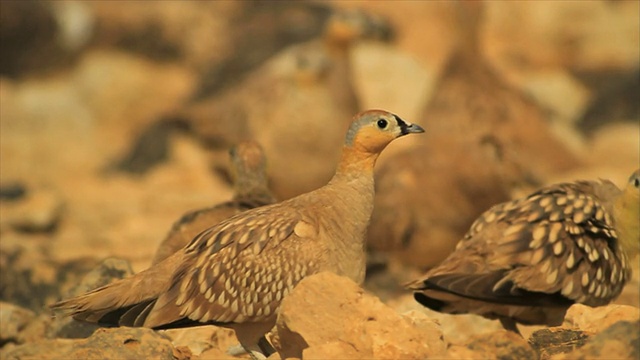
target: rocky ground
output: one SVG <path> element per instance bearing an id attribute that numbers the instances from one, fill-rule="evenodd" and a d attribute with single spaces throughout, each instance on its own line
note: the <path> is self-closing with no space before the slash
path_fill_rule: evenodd
<path id="1" fill-rule="evenodd" d="M 460 29 L 460 8 L 445 2 L 372 2 L 342 1 L 256 5 L 250 2 L 152 2 L 50 2 L 1 2 L 0 127 L 0 359 L 76 359 L 99 358 L 207 359 L 232 358 L 225 350 L 236 343 L 232 331 L 207 325 L 191 330 L 103 329 L 62 317 L 53 318 L 46 305 L 144 269 L 173 222 L 186 211 L 227 200 L 231 197 L 225 139 L 204 136 L 198 126 L 173 125 L 174 115 L 199 100 L 228 95 L 244 79 L 255 77 L 260 65 L 295 44 L 316 38 L 332 9 L 358 7 L 387 20 L 394 34 L 393 42 L 362 41 L 351 48 L 351 76 L 361 108 L 384 108 L 434 131 L 450 118 L 442 108 L 434 119 L 425 110 L 443 87 L 439 80 L 453 54 L 468 45 Z M 432 159 L 418 169 L 394 170 L 391 186 L 438 186 L 431 209 L 412 205 L 413 216 L 439 220 L 426 238 L 446 250 L 485 205 L 537 186 L 563 180 L 607 178 L 621 186 L 640 162 L 640 125 L 638 119 L 639 3 L 592 1 L 588 2 L 487 2 L 482 8 L 475 41 L 478 53 L 512 93 L 532 101 L 532 107 L 517 107 L 517 102 L 504 101 L 506 112 L 529 115 L 530 110 L 574 161 L 567 167 L 539 166 L 523 160 L 527 148 L 509 141 L 516 138 L 498 138 L 496 148 L 516 160 L 487 166 L 482 157 L 475 163 L 466 156 L 451 157 L 459 134 L 417 156 Z M 637 258 L 634 277 L 614 304 L 599 308 L 572 306 L 561 328 L 521 327 L 524 339 L 500 329 L 500 324 L 471 315 L 443 315 L 423 308 L 400 286 L 443 257 L 417 236 L 410 248 L 403 248 L 404 223 L 390 244 L 375 245 L 365 289 L 332 274 L 319 274 L 303 281 L 285 301 L 271 339 L 279 353 L 272 358 L 461 358 L 588 359 L 635 358 L 640 357 L 640 291 Z M 421 150 L 420 139 L 391 145 L 378 162 L 381 179 L 403 153 Z M 403 204 L 384 202 L 374 217 L 380 221 L 404 209 Z M 308 166 L 331 165 L 336 161 L 318 153 Z M 143 156 L 133 157 L 144 133 L 151 134 Z M 243 90 L 247 107 L 264 95 Z M 276 126 L 296 122 L 296 118 L 269 118 Z M 458 109 L 468 103 L 454 94 L 447 98 Z M 306 105 L 299 113 L 322 111 Z M 295 136 L 278 140 L 296 145 Z M 431 180 L 419 180 L 423 170 Z"/>

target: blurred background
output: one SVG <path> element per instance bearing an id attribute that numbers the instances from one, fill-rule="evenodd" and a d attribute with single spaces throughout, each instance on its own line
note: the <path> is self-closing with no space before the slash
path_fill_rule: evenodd
<path id="1" fill-rule="evenodd" d="M 408 1 L 239 1 L 68 1 L 0 1 L 0 299 L 40 312 L 102 260 L 111 256 L 128 260 L 135 272 L 144 269 L 174 221 L 187 211 L 228 200 L 232 195 L 227 150 L 244 139 L 257 139 L 266 150 L 270 185 L 280 200 L 320 187 L 332 176 L 349 118 L 362 109 L 383 108 L 424 127 L 427 133 L 393 143 L 378 161 L 376 207 L 369 233 L 370 266 L 367 287 L 388 302 L 401 293 L 400 285 L 443 259 L 481 211 L 546 184 L 565 180 L 606 178 L 621 186 L 640 163 L 639 91 L 640 87 L 640 3 L 636 1 L 452 2 Z M 637 305 L 637 276 L 619 301 Z"/>

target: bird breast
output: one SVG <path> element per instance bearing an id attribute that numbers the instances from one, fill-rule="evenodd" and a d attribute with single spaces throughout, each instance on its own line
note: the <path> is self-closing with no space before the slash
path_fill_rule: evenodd
<path id="1" fill-rule="evenodd" d="M 373 180 L 368 184 L 355 181 L 345 187 L 337 186 L 329 189 L 329 194 L 323 199 L 331 199 L 325 203 L 317 204 L 323 214 L 318 217 L 318 232 L 320 237 L 324 239 L 326 255 L 324 264 L 322 264 L 320 270 L 327 270 L 350 278 L 358 284 L 363 283 L 365 272 L 365 239 L 366 231 L 373 209 Z"/>

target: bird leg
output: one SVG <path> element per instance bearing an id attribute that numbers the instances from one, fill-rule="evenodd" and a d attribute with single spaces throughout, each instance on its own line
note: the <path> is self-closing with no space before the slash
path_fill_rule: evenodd
<path id="1" fill-rule="evenodd" d="M 253 360 L 262 360 L 264 359 L 275 351 L 274 349 L 265 338 L 265 334 L 271 330 L 275 322 L 275 318 L 274 321 L 250 323 L 236 323 L 231 326 L 235 332 L 240 344 Z M 232 348 L 228 350 L 234 351 Z"/>
<path id="2" fill-rule="evenodd" d="M 243 355 L 247 353 L 247 351 L 241 344 L 237 343 L 228 347 L 226 351 L 226 354 L 237 357 L 238 356 Z"/>
<path id="3" fill-rule="evenodd" d="M 499 320 L 501 324 L 505 330 L 510 331 L 522 337 L 522 335 L 519 330 L 517 326 L 517 323 L 512 318 L 504 317 L 500 317 Z"/>
<path id="4" fill-rule="evenodd" d="M 275 350 L 266 338 L 265 335 L 258 340 L 258 346 L 262 354 L 269 356 L 275 352 Z M 228 355 L 235 356 L 239 356 L 247 353 L 247 351 L 242 345 L 238 343 L 229 347 L 226 352 Z"/>
<path id="5" fill-rule="evenodd" d="M 266 338 L 267 337 L 263 336 L 258 340 L 258 345 L 260 348 L 263 354 L 265 354 L 267 357 L 276 352 L 276 351 L 270 343 Z"/>

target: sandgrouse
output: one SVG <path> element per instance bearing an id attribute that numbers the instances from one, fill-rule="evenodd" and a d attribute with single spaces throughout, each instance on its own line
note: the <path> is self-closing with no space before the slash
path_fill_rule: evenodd
<path id="1" fill-rule="evenodd" d="M 322 271 L 330 271 L 362 283 L 365 273 L 364 237 L 373 207 L 374 187 L 374 165 L 381 151 L 393 140 L 407 134 L 425 132 L 417 125 L 408 123 L 393 114 L 378 109 L 357 114 L 348 129 L 340 160 L 334 176 L 325 186 L 282 202 L 242 212 L 200 233 L 185 247 L 159 263 L 131 277 L 123 279 L 80 296 L 53 304 L 52 308 L 67 311 L 79 320 L 125 326 L 143 326 L 158 329 L 203 324 L 212 324 L 233 328 L 241 345 L 254 357 L 262 357 L 268 349 L 264 335 L 273 327 L 281 301 L 303 277 Z"/>
<path id="2" fill-rule="evenodd" d="M 579 181 L 572 183 L 563 183 L 543 188 L 524 198 L 496 205 L 481 215 L 475 222 L 452 254 L 423 278 L 407 285 L 414 291 L 415 299 L 428 308 L 445 313 L 473 313 L 500 320 L 505 329 L 519 333 L 516 323 L 560 326 L 568 306 L 576 302 L 596 307 L 607 304 L 617 297 L 631 276 L 629 258 L 635 256 L 640 248 L 639 218 L 640 198 L 640 169 L 630 177 L 627 187 L 621 192 L 611 181 Z"/>
<path id="3" fill-rule="evenodd" d="M 231 87 L 217 95 L 188 105 L 176 115 L 187 120 L 201 142 L 205 144 L 234 143 L 249 136 L 262 145 L 269 160 L 268 175 L 272 191 L 278 198 L 286 199 L 314 189 L 326 183 L 333 176 L 334 165 L 330 159 L 339 156 L 343 133 L 351 116 L 361 110 L 351 78 L 351 49 L 361 38 L 377 37 L 384 24 L 363 12 L 352 10 L 340 10 L 327 21 L 321 38 L 289 47 L 274 56 Z M 293 123 L 286 119 L 297 119 Z"/>
<path id="4" fill-rule="evenodd" d="M 540 180 L 575 167 L 580 161 L 550 130 L 547 117 L 540 107 L 519 90 L 510 85 L 483 55 L 482 32 L 487 4 L 480 1 L 450 2 L 453 24 L 453 51 L 441 72 L 431 96 L 422 111 L 421 115 L 446 120 L 432 123 L 428 133 L 418 141 L 416 146 L 386 159 L 378 168 L 377 184 L 381 196 L 377 196 L 368 242 L 373 250 L 391 252 L 403 263 L 426 269 L 439 264 L 455 249 L 456 244 L 476 218 L 491 205 L 509 200 L 512 191 L 533 190 L 540 186 Z"/>
<path id="5" fill-rule="evenodd" d="M 524 92 L 512 86 L 487 58 L 482 42 L 483 26 L 488 17 L 489 3 L 478 1 L 465 1 L 452 3 L 455 10 L 455 48 L 442 71 L 434 90 L 434 96 L 427 100 L 422 114 L 432 117 L 434 113 L 447 120 L 435 123 L 424 141 L 449 137 L 458 138 L 463 142 L 473 142 L 479 149 L 488 141 L 494 143 L 500 155 L 494 162 L 512 162 L 529 172 L 529 176 L 544 179 L 559 172 L 576 168 L 582 161 L 568 148 L 566 143 L 554 135 L 549 125 L 549 115 Z"/>
<path id="6" fill-rule="evenodd" d="M 152 261 L 152 265 L 158 263 L 185 246 L 202 231 L 238 213 L 254 208 L 277 202 L 269 190 L 265 171 L 266 165 L 266 158 L 260 145 L 253 141 L 244 141 L 230 149 L 231 168 L 234 181 L 234 195 L 232 200 L 207 208 L 191 211 L 183 215 L 172 227 L 170 231 L 157 250 Z"/>

